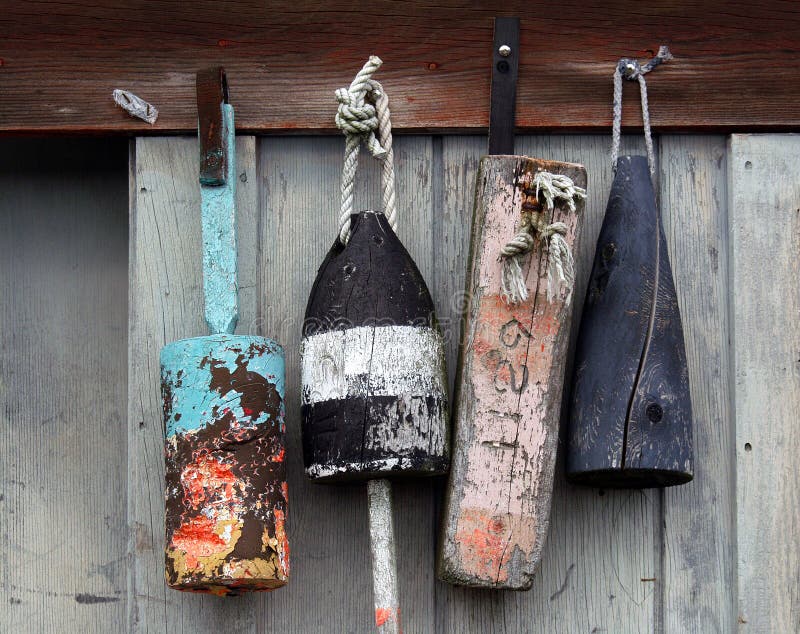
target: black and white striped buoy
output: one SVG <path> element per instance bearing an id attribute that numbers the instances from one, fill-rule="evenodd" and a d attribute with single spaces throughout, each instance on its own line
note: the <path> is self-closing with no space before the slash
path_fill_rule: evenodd
<path id="1" fill-rule="evenodd" d="M 443 339 L 436 322 L 432 299 L 420 272 L 381 212 L 366 211 L 353 215 L 350 239 L 346 247 L 337 239 L 319 270 L 306 310 L 302 341 L 303 415 L 303 449 L 307 476 L 322 481 L 369 479 L 394 476 L 443 474 L 447 471 L 449 448 Z"/>
<path id="2" fill-rule="evenodd" d="M 339 234 L 317 274 L 308 302 L 302 336 L 302 426 L 304 462 L 307 475 L 317 482 L 367 481 L 376 629 L 382 634 L 400 634 L 401 628 L 395 551 L 390 478 L 444 474 L 449 464 L 448 400 L 443 338 L 435 317 L 432 299 L 420 272 L 395 233 L 396 218 L 391 125 L 387 94 L 372 76 L 383 62 L 373 55 L 348 87 L 335 91 L 339 107 L 335 122 L 347 136 L 341 190 L 342 199 Z M 353 214 L 353 187 L 361 142 L 382 162 L 382 195 L 385 212 L 367 211 Z"/>

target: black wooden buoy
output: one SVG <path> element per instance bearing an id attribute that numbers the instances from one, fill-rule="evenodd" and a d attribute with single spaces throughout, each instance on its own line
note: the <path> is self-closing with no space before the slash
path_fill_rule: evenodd
<path id="1" fill-rule="evenodd" d="M 397 213 L 389 99 L 382 85 L 372 77 L 383 62 L 376 56 L 371 56 L 348 87 L 335 91 L 338 107 L 335 121 L 346 137 L 342 176 L 339 234 L 319 270 L 308 301 L 301 342 L 302 372 L 302 429 L 304 462 L 307 475 L 316 482 L 367 481 L 375 624 L 379 634 L 402 634 L 390 478 L 446 473 L 449 461 L 449 442 L 444 341 L 436 320 L 431 296 L 419 270 L 395 233 Z M 383 212 L 369 211 L 354 213 L 353 196 L 359 149 L 362 143 L 380 163 Z"/>
<path id="2" fill-rule="evenodd" d="M 645 156 L 628 156 L 619 158 L 589 282 L 576 351 L 567 459 L 567 478 L 574 483 L 605 487 L 644 488 L 682 484 L 692 480 L 692 415 L 683 332 L 665 237 Z"/>
<path id="3" fill-rule="evenodd" d="M 314 480 L 329 482 L 407 476 L 446 474 L 449 459 L 448 412 L 442 336 L 436 322 L 431 295 L 417 267 L 381 212 L 365 211 L 352 216 L 350 238 L 346 246 L 337 238 L 320 268 L 308 301 L 303 330 L 302 355 L 303 393 L 303 455 L 307 475 Z"/>
<path id="4" fill-rule="evenodd" d="M 574 483 L 603 487 L 640 488 L 685 484 L 693 478 L 692 411 L 682 325 L 666 242 L 651 176 L 655 173 L 655 154 L 652 140 L 645 75 L 673 57 L 667 46 L 661 46 L 656 55 L 643 66 L 635 59 L 622 58 L 615 67 L 611 163 L 615 173 L 586 296 L 575 357 L 571 412 L 568 431 L 567 478 Z M 647 156 L 618 156 L 621 138 L 623 79 L 639 82 Z"/>

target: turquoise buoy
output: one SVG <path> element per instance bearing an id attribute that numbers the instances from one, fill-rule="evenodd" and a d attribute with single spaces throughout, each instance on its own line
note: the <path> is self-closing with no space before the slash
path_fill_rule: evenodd
<path id="1" fill-rule="evenodd" d="M 235 187 L 236 181 L 234 111 L 227 101 L 227 88 L 223 69 L 213 69 L 198 73 L 197 84 L 199 121 L 205 317 L 211 335 L 180 340 L 164 346 L 160 354 L 165 433 L 166 486 L 166 579 L 170 588 L 227 595 L 244 591 L 269 590 L 283 586 L 289 579 L 289 548 L 285 530 L 287 495 L 284 461 L 284 352 L 280 345 L 265 337 L 233 335 L 238 320 Z"/>

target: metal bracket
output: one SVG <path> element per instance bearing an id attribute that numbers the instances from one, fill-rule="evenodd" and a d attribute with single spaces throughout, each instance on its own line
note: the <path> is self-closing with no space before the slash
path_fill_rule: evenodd
<path id="1" fill-rule="evenodd" d="M 219 67 L 202 70 L 197 73 L 196 82 L 199 138 L 200 144 L 200 183 L 204 185 L 220 186 L 226 183 L 226 167 L 231 149 L 227 145 L 227 135 L 225 129 L 223 106 L 228 103 L 228 87 L 224 69 Z"/>
<path id="2" fill-rule="evenodd" d="M 514 155 L 514 139 L 516 94 L 520 52 L 520 18 L 496 17 L 494 24 L 494 42 L 493 46 L 489 135 L 489 155 Z"/>

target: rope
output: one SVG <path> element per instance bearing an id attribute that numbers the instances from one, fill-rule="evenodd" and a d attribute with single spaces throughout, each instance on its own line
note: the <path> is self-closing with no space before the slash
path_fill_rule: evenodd
<path id="1" fill-rule="evenodd" d="M 503 263 L 501 282 L 502 296 L 508 304 L 515 304 L 527 300 L 528 292 L 522 270 L 521 260 L 532 250 L 537 239 L 548 248 L 547 277 L 547 302 L 552 302 L 556 296 L 565 293 L 565 303 L 570 304 L 574 282 L 574 260 L 571 250 L 564 237 L 569 229 L 564 222 L 547 223 L 543 208 L 523 210 L 521 225 L 514 237 L 500 250 Z M 547 211 L 552 211 L 557 203 L 563 203 L 571 212 L 576 213 L 576 200 L 587 198 L 585 189 L 574 185 L 573 181 L 567 176 L 540 171 L 534 176 L 532 186 L 537 202 L 541 193 Z"/>
<path id="2" fill-rule="evenodd" d="M 344 160 L 341 183 L 341 206 L 339 239 L 342 244 L 347 244 L 350 236 L 350 219 L 353 212 L 353 194 L 360 147 L 362 142 L 374 157 L 382 161 L 381 183 L 384 212 L 393 231 L 397 229 L 394 163 L 390 114 L 387 95 L 380 83 L 371 78 L 382 64 L 382 60 L 376 56 L 372 56 L 358 73 L 349 87 L 336 90 L 336 99 L 339 104 L 335 119 L 336 124 L 346 137 Z"/>
<path id="3" fill-rule="evenodd" d="M 649 167 L 651 175 L 655 175 L 655 164 L 653 144 L 651 132 L 647 88 L 644 75 L 673 57 L 667 46 L 661 46 L 657 54 L 642 67 L 637 59 L 625 58 L 620 59 L 615 68 L 614 75 L 612 144 L 611 155 L 612 168 L 615 172 L 619 151 L 621 135 L 622 103 L 622 78 L 630 81 L 637 80 L 639 84 L 644 132 Z"/>

